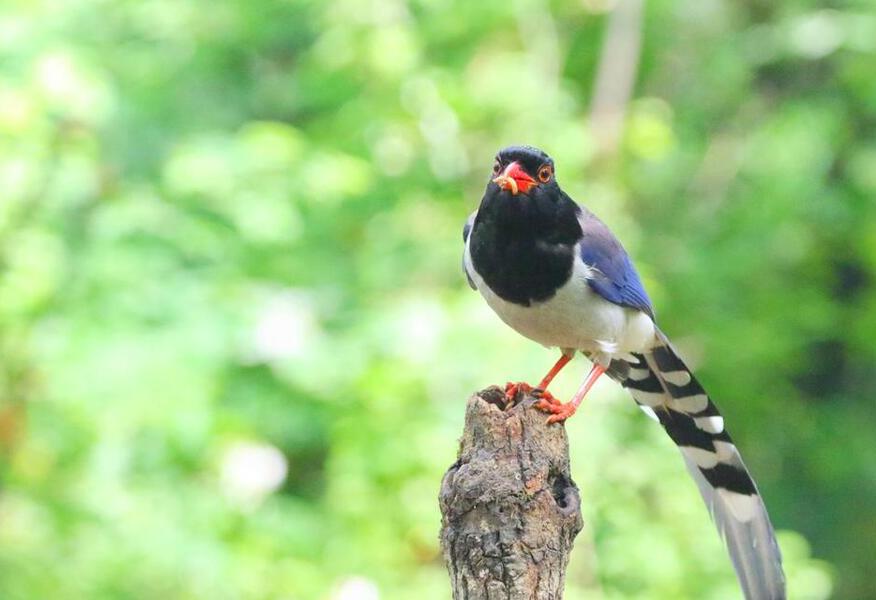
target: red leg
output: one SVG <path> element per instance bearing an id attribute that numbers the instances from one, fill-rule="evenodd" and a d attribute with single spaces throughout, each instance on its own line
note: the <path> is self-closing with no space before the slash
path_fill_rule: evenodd
<path id="1" fill-rule="evenodd" d="M 552 423 L 564 421 L 574 414 L 583 399 L 601 375 L 605 372 L 605 368 L 598 364 L 594 364 L 588 375 L 570 402 L 563 404 L 554 404 L 539 407 L 553 413 L 547 420 L 547 423 Z"/>
<path id="2" fill-rule="evenodd" d="M 540 399 L 537 406 L 542 407 L 549 405 L 561 403 L 551 393 L 547 391 L 547 387 L 567 363 L 571 360 L 572 356 L 562 354 L 555 364 L 543 378 L 536 388 L 533 390 L 533 394 Z"/>
<path id="3" fill-rule="evenodd" d="M 527 393 L 533 392 L 536 396 L 540 398 L 540 403 L 543 402 L 550 404 L 560 404 L 547 390 L 548 386 L 554 378 L 571 359 L 573 357 L 563 354 L 535 388 L 523 382 L 508 382 L 505 387 L 505 393 L 507 400 L 512 401 L 520 391 Z"/>
<path id="4" fill-rule="evenodd" d="M 571 359 L 571 357 L 563 353 L 556 363 L 544 377 L 536 388 L 541 390 L 546 391 L 548 386 L 554 378 Z"/>

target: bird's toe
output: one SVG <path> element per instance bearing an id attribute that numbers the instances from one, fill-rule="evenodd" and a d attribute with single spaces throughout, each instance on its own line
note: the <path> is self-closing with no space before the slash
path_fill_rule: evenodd
<path id="1" fill-rule="evenodd" d="M 540 400 L 534 405 L 538 408 L 545 410 L 549 410 L 549 407 L 561 405 L 560 400 L 556 398 L 553 394 L 546 390 L 539 388 L 535 388 L 531 390 L 531 395 Z"/>
<path id="2" fill-rule="evenodd" d="M 510 402 L 515 401 L 519 393 L 527 394 L 533 391 L 533 387 L 524 382 L 507 382 L 505 388 L 505 393 L 506 399 Z"/>
<path id="3" fill-rule="evenodd" d="M 575 414 L 577 406 L 570 402 L 568 403 L 563 403 L 551 404 L 544 407 L 540 406 L 538 407 L 553 414 L 546 419 L 546 423 L 549 424 L 563 422 Z"/>

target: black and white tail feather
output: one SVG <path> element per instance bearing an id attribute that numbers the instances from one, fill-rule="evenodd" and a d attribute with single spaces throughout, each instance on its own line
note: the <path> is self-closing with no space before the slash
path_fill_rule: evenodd
<path id="1" fill-rule="evenodd" d="M 697 486 L 727 547 L 743 591 L 747 600 L 784 600 L 786 595 L 780 552 L 766 509 L 755 484 L 725 428 L 719 411 L 664 335 L 658 331 L 655 336 L 655 345 L 645 353 L 632 355 L 632 360 L 614 359 L 607 373 L 629 390 L 634 399 L 646 413 L 658 420 L 682 453 L 687 467 Z"/>

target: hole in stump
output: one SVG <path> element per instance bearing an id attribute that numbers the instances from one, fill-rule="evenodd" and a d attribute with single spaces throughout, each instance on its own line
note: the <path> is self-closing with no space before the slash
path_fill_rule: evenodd
<path id="1" fill-rule="evenodd" d="M 553 497 L 561 513 L 566 514 L 570 514 L 578 509 L 578 496 L 577 489 L 573 481 L 559 471 L 551 470 L 549 474 L 549 478 L 548 483 Z"/>
<path id="2" fill-rule="evenodd" d="M 507 406 L 507 399 L 503 390 L 494 386 L 481 391 L 479 394 L 480 398 L 489 403 L 495 405 L 504 410 Z"/>

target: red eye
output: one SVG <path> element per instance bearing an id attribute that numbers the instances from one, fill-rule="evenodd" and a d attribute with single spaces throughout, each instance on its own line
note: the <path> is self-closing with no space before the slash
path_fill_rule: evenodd
<path id="1" fill-rule="evenodd" d="M 494 175 L 498 175 L 500 173 L 501 169 L 501 164 L 499 160 L 497 159 L 494 163 L 493 167 L 493 171 L 492 171 Z"/>
<path id="2" fill-rule="evenodd" d="M 543 165 L 538 172 L 538 179 L 543 183 L 549 182 L 553 174 L 553 168 L 549 165 Z"/>

